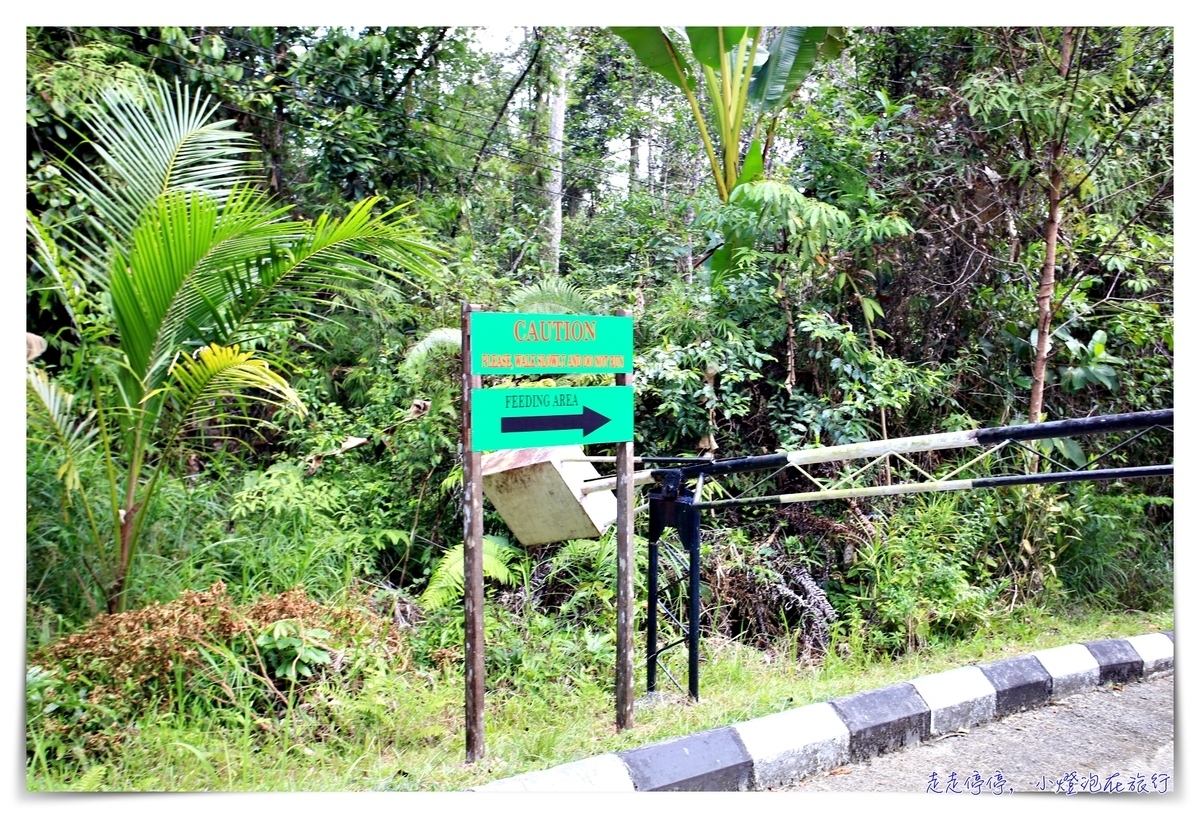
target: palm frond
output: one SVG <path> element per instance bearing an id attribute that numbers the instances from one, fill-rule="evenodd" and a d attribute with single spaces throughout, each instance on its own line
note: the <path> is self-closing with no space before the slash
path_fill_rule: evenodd
<path id="1" fill-rule="evenodd" d="M 58 246 L 40 221 L 27 211 L 26 218 L 26 230 L 33 241 L 35 259 L 38 265 L 54 283 L 72 324 L 77 325 L 76 312 L 78 293 L 76 286 L 69 286 L 64 277 L 64 271 L 61 264 Z"/>
<path id="2" fill-rule="evenodd" d="M 311 226 L 303 241 L 290 248 L 290 265 L 280 270 L 269 270 L 271 286 L 281 282 L 291 286 L 310 277 L 327 278 L 337 281 L 344 277 L 358 278 L 379 273 L 411 284 L 403 272 L 415 274 L 427 280 L 437 278 L 441 271 L 439 259 L 445 252 L 425 240 L 413 214 L 398 216 L 398 207 L 379 216 L 372 213 L 380 199 L 368 198 L 356 204 L 341 220 L 323 213 Z"/>
<path id="3" fill-rule="evenodd" d="M 509 301 L 513 311 L 518 312 L 557 314 L 585 314 L 592 311 L 587 293 L 563 278 L 549 278 L 534 282 L 521 288 L 510 296 Z"/>
<path id="4" fill-rule="evenodd" d="M 58 387 L 42 369 L 30 365 L 27 369 L 27 383 L 29 440 L 56 449 L 61 459 L 57 475 L 68 491 L 82 490 L 79 472 L 81 458 L 96 445 L 97 427 L 94 423 L 95 413 L 90 413 L 82 418 L 76 418 L 74 410 L 74 397 Z"/>
<path id="5" fill-rule="evenodd" d="M 142 212 L 158 197 L 169 190 L 205 192 L 219 199 L 226 197 L 238 181 L 246 181 L 252 166 L 243 156 L 254 150 L 251 135 L 232 130 L 233 120 L 209 122 L 218 104 L 208 95 L 197 94 L 177 82 L 173 91 L 162 79 L 141 79 L 139 86 L 113 85 L 100 93 L 96 112 L 87 124 L 92 133 L 91 145 L 107 165 L 108 174 L 102 175 L 88 168 L 67 170 L 67 174 L 96 212 L 89 224 L 109 242 L 121 245 L 132 234 Z M 82 231 L 73 235 L 89 256 L 102 257 L 102 249 L 89 241 Z"/>
<path id="6" fill-rule="evenodd" d="M 131 235 L 128 253 L 118 252 L 113 255 L 109 284 L 122 348 L 128 356 L 132 370 L 152 389 L 162 384 L 164 363 L 169 363 L 181 346 L 194 348 L 211 341 L 227 342 L 233 333 L 226 316 L 232 310 L 229 301 L 253 295 L 258 268 L 286 255 L 281 247 L 302 237 L 302 224 L 281 221 L 282 210 L 268 210 L 262 193 L 239 186 L 222 202 L 206 194 L 183 191 L 170 191 L 150 203 Z"/>
<path id="7" fill-rule="evenodd" d="M 348 293 L 360 285 L 380 286 L 378 272 L 394 278 L 403 278 L 398 268 L 434 279 L 439 274 L 438 249 L 423 240 L 419 227 L 406 218 L 390 219 L 370 213 L 377 200 L 364 200 L 341 220 L 323 216 L 311 225 L 282 219 L 284 210 L 267 212 L 235 194 L 219 207 L 215 221 L 203 228 L 212 246 L 203 254 L 199 246 L 185 259 L 175 247 L 192 237 L 173 236 L 173 229 L 154 229 L 153 239 L 163 246 L 145 248 L 165 263 L 178 257 L 187 271 L 176 277 L 175 302 L 163 314 L 161 339 L 154 348 L 161 351 L 193 337 L 233 344 L 252 334 L 263 321 L 290 317 L 307 318 L 306 306 L 328 301 L 330 294 Z"/>
<path id="8" fill-rule="evenodd" d="M 280 375 L 272 371 L 266 362 L 239 348 L 212 344 L 197 351 L 195 356 L 183 355 L 169 368 L 170 382 L 161 389 L 147 395 L 147 401 L 162 395 L 168 399 L 170 410 L 164 418 L 165 432 L 164 437 L 168 444 L 173 443 L 188 424 L 207 421 L 219 428 L 258 425 L 260 421 L 232 411 L 227 405 L 220 411 L 213 411 L 214 405 L 227 404 L 229 398 L 244 404 L 255 403 L 286 407 L 302 416 L 307 412 L 298 394 Z"/>
<path id="9" fill-rule="evenodd" d="M 446 552 L 435 567 L 428 584 L 420 599 L 420 603 L 427 611 L 443 607 L 461 599 L 463 592 L 465 561 L 464 544 L 460 542 Z M 519 556 L 519 551 L 502 537 L 484 534 L 483 539 L 483 576 L 505 585 L 514 585 L 516 580 L 512 571 L 512 564 Z"/>

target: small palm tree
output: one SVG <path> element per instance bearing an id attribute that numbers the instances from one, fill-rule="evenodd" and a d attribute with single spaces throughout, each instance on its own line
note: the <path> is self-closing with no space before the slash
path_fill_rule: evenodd
<path id="1" fill-rule="evenodd" d="M 257 402 L 304 413 L 298 394 L 253 349 L 265 326 L 284 317 L 308 317 L 313 303 L 368 282 L 380 287 L 381 274 L 406 282 L 405 273 L 429 278 L 439 274 L 438 251 L 423 239 L 411 216 L 372 213 L 376 200 L 361 201 L 344 219 L 293 220 L 250 183 L 249 138 L 212 119 L 216 106 L 209 99 L 148 81 L 104 92 L 92 123 L 92 145 L 106 164 L 104 173 L 72 171 L 73 181 L 85 195 L 94 215 L 55 242 L 36 219 L 27 220 L 38 263 L 53 283 L 69 315 L 85 369 L 71 395 L 43 369 L 30 365 L 27 374 L 29 442 L 55 451 L 67 507 L 77 497 L 90 541 L 80 580 L 82 594 L 90 601 L 95 587 L 109 612 L 122 611 L 128 603 L 131 571 L 153 497 L 188 429 L 203 423 L 207 432 L 255 423 L 249 408 Z M 81 464 L 98 455 L 107 478 L 107 501 L 100 510 L 79 481 Z"/>

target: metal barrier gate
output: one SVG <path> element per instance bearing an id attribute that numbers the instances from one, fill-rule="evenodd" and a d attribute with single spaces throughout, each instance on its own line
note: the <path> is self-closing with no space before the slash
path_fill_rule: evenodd
<path id="1" fill-rule="evenodd" d="M 700 516 L 704 509 L 754 505 L 779 505 L 792 503 L 1018 485 L 1095 481 L 1169 476 L 1174 473 L 1172 464 L 1101 469 L 1089 468 L 1154 429 L 1173 430 L 1173 409 L 1169 409 L 947 433 L 791 451 L 785 453 L 688 463 L 682 466 L 652 470 L 650 477 L 660 486 L 649 494 L 649 595 L 647 611 L 647 692 L 655 692 L 659 668 L 683 691 L 659 659 L 665 652 L 686 642 L 688 647 L 688 696 L 695 701 L 699 698 Z M 817 491 L 703 501 L 701 491 L 706 477 L 772 469 L 776 470 L 752 488 L 793 466 L 821 489 Z M 1074 470 L 1024 445 L 1023 441 L 1050 439 L 1069 435 L 1137 432 Z M 1011 445 L 1057 465 L 1065 471 L 960 479 L 949 479 Z M 946 475 L 936 478 L 905 457 L 910 454 L 966 447 L 986 447 L 984 452 Z M 847 485 L 856 477 L 894 456 L 929 479 L 922 482 L 860 487 Z M 869 458 L 870 462 L 846 476 L 830 481 L 822 481 L 803 469 L 805 465 Z M 659 597 L 687 579 L 688 624 L 681 623 Z M 684 636 L 661 648 L 657 647 L 659 614 L 672 621 Z M 676 568 L 677 578 L 661 588 L 658 578 L 663 557 Z M 678 531 L 683 554 L 661 538 L 668 527 Z"/>

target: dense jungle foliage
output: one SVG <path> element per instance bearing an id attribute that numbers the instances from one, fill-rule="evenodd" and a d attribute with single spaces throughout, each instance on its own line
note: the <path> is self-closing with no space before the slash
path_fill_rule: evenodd
<path id="1" fill-rule="evenodd" d="M 462 714 L 398 723 L 393 697 L 453 710 L 429 685 L 462 677 L 459 313 L 463 300 L 504 311 L 634 314 L 637 454 L 725 457 L 1011 424 L 1173 407 L 1173 31 L 1168 28 L 1013 28 L 513 29 L 509 36 L 470 28 L 82 27 L 27 29 L 27 750 L 30 774 L 77 784 L 163 719 L 266 741 L 288 723 L 306 723 L 308 743 L 379 734 L 383 746 L 455 744 Z M 721 511 L 705 516 L 702 606 L 705 636 L 814 667 L 848 650 L 893 657 L 974 635 L 994 621 L 1059 610 L 1170 611 L 1173 591 L 1172 479 L 1034 486 Z M 491 509 L 486 513 L 487 691 L 504 705 L 610 694 L 615 653 L 614 535 L 523 549 Z M 967 468 L 974 475 L 1172 462 L 1172 434 L 1158 427 L 1113 450 L 1127 435 L 1080 436 L 1007 449 Z M 976 455 L 950 450 L 882 462 L 849 478 L 865 486 L 948 474 Z M 809 491 L 810 475 L 794 469 L 708 481 L 708 497 Z M 850 476 L 862 463 L 830 463 L 811 476 Z M 645 549 L 639 546 L 638 597 L 645 612 Z"/>

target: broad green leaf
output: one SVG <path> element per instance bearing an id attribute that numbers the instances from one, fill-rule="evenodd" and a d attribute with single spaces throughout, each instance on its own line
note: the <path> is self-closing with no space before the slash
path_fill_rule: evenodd
<path id="1" fill-rule="evenodd" d="M 756 139 L 750 143 L 741 172 L 734 185 L 735 189 L 744 183 L 752 181 L 763 174 L 764 164 L 760 141 Z"/>
<path id="2" fill-rule="evenodd" d="M 1065 457 L 1077 466 L 1083 466 L 1087 464 L 1088 459 L 1079 444 L 1069 438 L 1055 438 L 1053 441 L 1054 447 Z"/>
<path id="3" fill-rule="evenodd" d="M 1111 391 L 1116 391 L 1118 387 L 1118 382 L 1115 370 L 1111 367 L 1107 365 L 1100 365 L 1090 368 L 1090 372 L 1095 379 L 1103 384 Z"/>
<path id="4" fill-rule="evenodd" d="M 728 272 L 731 267 L 732 255 L 732 249 L 729 244 L 725 244 L 715 250 L 710 257 L 708 266 L 709 266 L 714 278 L 720 279 Z"/>
<path id="5" fill-rule="evenodd" d="M 805 30 L 784 85 L 785 101 L 807 78 L 820 57 L 828 59 L 836 55 L 841 49 L 837 42 L 829 37 L 829 29 L 825 27 L 810 27 Z"/>
<path id="6" fill-rule="evenodd" d="M 697 84 L 686 56 L 671 41 L 665 30 L 660 27 L 612 27 L 612 31 L 628 43 L 641 63 L 651 70 L 659 74 L 681 90 L 694 90 Z"/>
<path id="7" fill-rule="evenodd" d="M 797 57 L 808 42 L 806 54 L 811 50 L 811 57 L 814 62 L 820 40 L 824 38 L 824 29 L 811 27 L 786 27 L 772 42 L 768 49 L 768 59 L 755 69 L 748 94 L 749 103 L 762 110 L 772 110 L 788 100 L 811 68 L 805 70 L 796 84 L 792 86 L 790 77 Z"/>
<path id="8" fill-rule="evenodd" d="M 725 55 L 732 50 L 747 33 L 747 27 L 687 27 L 686 32 L 693 54 L 700 63 L 718 71 L 725 69 Z"/>
<path id="9" fill-rule="evenodd" d="M 837 57 L 845 47 L 847 28 L 842 26 L 830 26 L 825 29 L 826 34 L 825 38 L 821 44 L 819 52 L 820 58 L 828 60 Z"/>
<path id="10" fill-rule="evenodd" d="M 771 111 L 785 105 L 811 72 L 819 58 L 829 59 L 837 55 L 843 46 L 839 37 L 844 35 L 844 29 L 825 27 L 786 27 L 775 39 L 769 48 L 768 59 L 755 70 L 748 97 L 751 104 L 763 111 Z"/>

